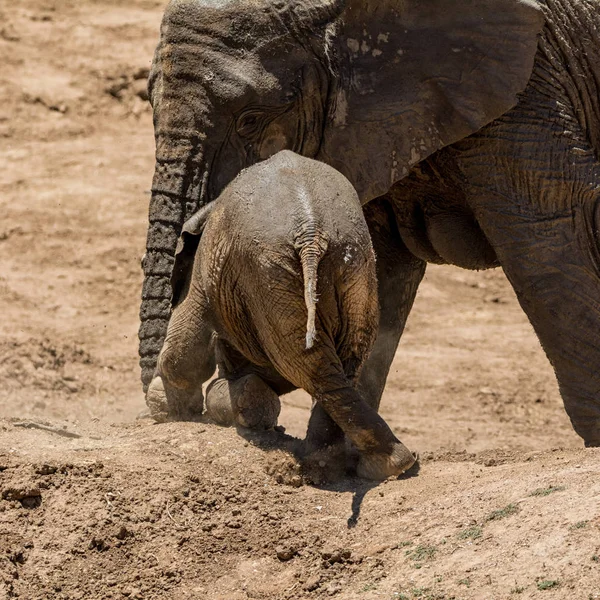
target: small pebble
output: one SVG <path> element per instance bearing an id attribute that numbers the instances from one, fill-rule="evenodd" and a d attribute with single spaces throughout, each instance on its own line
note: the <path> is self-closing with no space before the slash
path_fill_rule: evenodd
<path id="1" fill-rule="evenodd" d="M 342 591 L 342 587 L 340 583 L 336 582 L 332 582 L 327 586 L 326 590 L 329 595 L 332 596 Z"/>
<path id="2" fill-rule="evenodd" d="M 314 576 L 310 578 L 309 578 L 303 586 L 303 590 L 310 592 L 315 590 L 319 587 L 320 583 L 320 577 L 318 576 Z"/>
<path id="3" fill-rule="evenodd" d="M 287 546 L 280 546 L 276 548 L 276 554 L 278 559 L 283 562 L 288 561 L 292 559 L 296 553 L 295 547 Z"/>

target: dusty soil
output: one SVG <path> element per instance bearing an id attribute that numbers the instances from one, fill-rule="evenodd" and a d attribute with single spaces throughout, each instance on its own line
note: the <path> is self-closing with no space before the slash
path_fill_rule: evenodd
<path id="1" fill-rule="evenodd" d="M 600 598 L 600 451 L 584 450 L 566 418 L 551 370 L 501 271 L 472 273 L 449 268 L 431 268 L 422 286 L 386 390 L 381 411 L 404 442 L 422 455 L 420 470 L 402 479 L 373 485 L 349 476 L 319 486 L 303 480 L 289 451 L 305 429 L 310 402 L 303 392 L 284 397 L 280 422 L 288 432 L 257 437 L 207 424 L 155 424 L 134 419 L 143 406 L 136 355 L 137 316 L 148 197 L 153 165 L 152 118 L 144 100 L 144 86 L 164 2 L 147 0 L 16 0 L 0 8 L 0 417 L 0 598 L 43 599 L 327 598 L 362 599 Z"/>

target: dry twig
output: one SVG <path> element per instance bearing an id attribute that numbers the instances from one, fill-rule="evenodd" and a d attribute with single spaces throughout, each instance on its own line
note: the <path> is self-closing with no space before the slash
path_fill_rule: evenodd
<path id="1" fill-rule="evenodd" d="M 37 429 L 45 431 L 56 434 L 60 436 L 75 439 L 83 437 L 80 434 L 63 429 L 46 425 L 32 421 L 25 421 L 23 422 L 18 422 L 14 423 L 14 427 L 19 427 L 31 429 Z"/>
<path id="2" fill-rule="evenodd" d="M 177 521 L 175 519 L 171 513 L 169 509 L 169 500 L 167 500 L 166 507 L 166 512 L 168 516 L 176 526 L 177 528 L 181 529 L 185 529 L 188 528 Z"/>

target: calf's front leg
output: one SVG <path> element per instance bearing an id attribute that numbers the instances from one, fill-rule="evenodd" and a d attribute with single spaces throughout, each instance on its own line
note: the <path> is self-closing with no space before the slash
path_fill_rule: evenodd
<path id="1" fill-rule="evenodd" d="M 201 417 L 203 410 L 203 401 L 202 384 L 213 375 L 215 367 L 213 331 L 206 321 L 206 304 L 199 290 L 193 288 L 183 301 L 174 310 L 169 324 L 165 342 L 158 359 L 157 369 L 148 389 L 146 400 L 152 417 L 157 421 L 178 420 L 195 420 Z"/>
<path id="2" fill-rule="evenodd" d="M 207 390 L 206 399 L 207 415 L 218 424 L 224 426 L 239 425 L 246 428 L 257 430 L 264 430 L 273 429 L 277 424 L 281 406 L 278 395 L 268 384 L 255 374 L 248 374 L 235 379 L 229 379 L 221 377 L 213 381 Z"/>
<path id="3" fill-rule="evenodd" d="M 281 407 L 278 393 L 262 378 L 254 372 L 255 368 L 249 361 L 230 345 L 221 339 L 217 339 L 215 346 L 215 354 L 218 365 L 218 378 L 211 382 L 206 392 L 206 406 L 207 416 L 219 425 L 226 426 L 238 425 L 246 428 L 258 430 L 267 430 L 276 427 Z"/>

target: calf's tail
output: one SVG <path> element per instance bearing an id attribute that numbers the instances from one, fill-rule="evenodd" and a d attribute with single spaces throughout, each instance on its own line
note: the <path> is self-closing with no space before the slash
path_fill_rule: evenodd
<path id="1" fill-rule="evenodd" d="M 327 244 L 324 239 L 316 236 L 312 236 L 309 240 L 299 245 L 299 255 L 301 261 L 304 285 L 304 297 L 307 310 L 306 343 L 306 349 L 312 348 L 316 335 L 315 319 L 316 317 L 316 304 L 318 300 L 317 293 L 318 266 L 327 248 Z"/>

